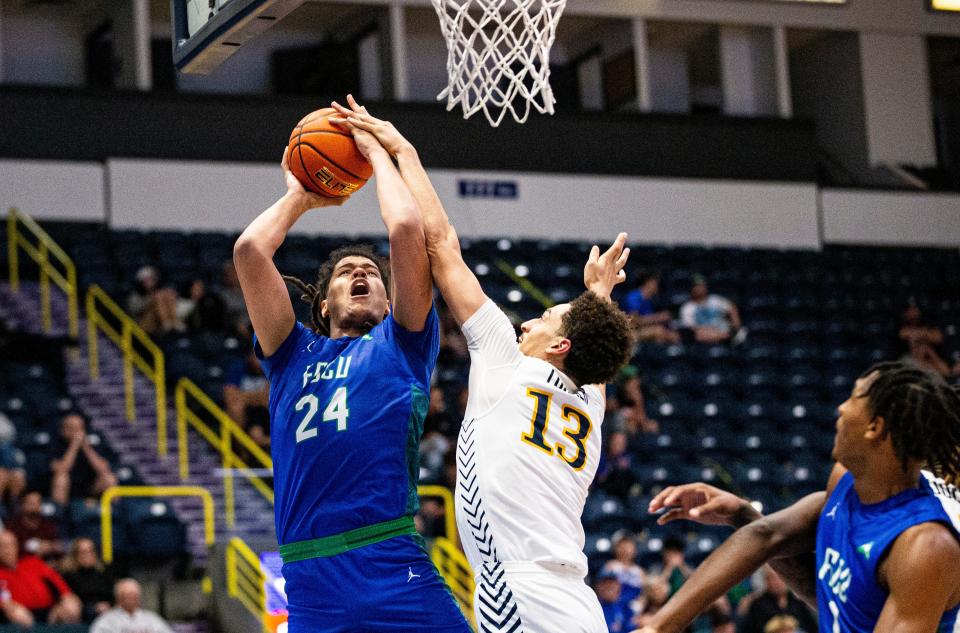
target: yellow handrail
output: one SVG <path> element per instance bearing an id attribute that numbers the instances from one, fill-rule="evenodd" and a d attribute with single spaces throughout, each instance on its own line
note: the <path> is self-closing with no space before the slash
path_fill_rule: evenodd
<path id="1" fill-rule="evenodd" d="M 192 427 L 212 446 L 220 453 L 224 480 L 224 494 L 227 526 L 232 528 L 235 524 L 234 471 L 235 467 L 271 504 L 275 503 L 272 486 L 263 479 L 257 471 L 263 469 L 272 470 L 272 460 L 232 418 L 194 383 L 187 378 L 181 378 L 176 385 L 174 394 L 176 411 L 180 477 L 183 482 L 189 478 L 189 448 L 188 425 Z M 219 429 L 214 429 L 190 407 L 190 403 L 196 403 L 219 423 Z M 235 441 L 259 464 L 253 469 L 233 451 Z"/>
<path id="2" fill-rule="evenodd" d="M 462 611 L 473 627 L 476 628 L 474 609 L 474 599 L 475 581 L 472 569 L 463 553 L 454 542 L 447 538 L 437 537 L 434 541 L 431 551 L 431 557 L 440 574 L 444 577 L 451 592 L 459 604 Z"/>
<path id="3" fill-rule="evenodd" d="M 261 567 L 259 558 L 243 540 L 237 537 L 232 537 L 228 543 L 226 551 L 226 578 L 228 595 L 236 599 L 261 622 L 266 630 L 266 596 L 264 587 L 265 577 Z"/>
<path id="4" fill-rule="evenodd" d="M 98 329 L 122 351 L 126 418 L 133 423 L 136 418 L 134 395 L 134 367 L 154 384 L 156 393 L 157 453 L 162 457 L 167 455 L 167 418 L 165 360 L 163 353 L 144 330 L 95 283 L 87 291 L 85 300 L 87 317 L 88 351 L 91 379 L 99 379 Z M 134 347 L 134 340 L 146 350 L 150 358 L 146 358 Z M 101 308 L 114 318 L 117 325 L 107 319 Z"/>
<path id="5" fill-rule="evenodd" d="M 49 333 L 52 328 L 50 285 L 51 280 L 66 294 L 68 301 L 68 335 L 75 339 L 79 336 L 78 289 L 76 269 L 72 260 L 46 232 L 30 217 L 21 213 L 14 208 L 9 208 L 7 222 L 7 242 L 11 290 L 19 292 L 20 281 L 19 248 L 39 265 L 39 280 L 41 304 L 41 314 L 43 330 Z M 63 273 L 54 266 L 51 257 L 62 265 Z M 27 233 L 35 237 L 36 245 L 27 240 Z M 20 226 L 26 229 L 26 234 L 19 230 Z"/>
<path id="6" fill-rule="evenodd" d="M 421 497 L 440 497 L 444 503 L 444 511 L 445 537 L 455 544 L 459 543 L 459 538 L 456 524 L 454 499 L 451 490 L 443 486 L 435 485 L 419 485 L 417 494 Z"/>
<path id="7" fill-rule="evenodd" d="M 116 486 L 106 489 L 101 498 L 101 519 L 102 555 L 105 562 L 109 563 L 113 561 L 112 516 L 112 501 L 118 497 L 196 496 L 201 498 L 203 505 L 205 528 L 205 543 L 209 547 L 215 543 L 215 527 L 214 504 L 211 494 L 204 488 L 196 486 Z"/>

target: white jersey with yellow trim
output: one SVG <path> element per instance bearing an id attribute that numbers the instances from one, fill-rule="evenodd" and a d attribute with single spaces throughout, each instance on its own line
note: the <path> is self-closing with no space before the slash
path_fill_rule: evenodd
<path id="1" fill-rule="evenodd" d="M 596 386 L 577 387 L 567 376 L 545 361 L 520 353 L 515 331 L 505 314 L 490 300 L 462 325 L 471 357 L 468 403 L 457 446 L 457 523 L 463 547 L 475 572 L 480 575 L 482 567 L 504 562 L 532 562 L 582 579 L 588 573 L 581 514 L 600 459 L 604 399 Z"/>

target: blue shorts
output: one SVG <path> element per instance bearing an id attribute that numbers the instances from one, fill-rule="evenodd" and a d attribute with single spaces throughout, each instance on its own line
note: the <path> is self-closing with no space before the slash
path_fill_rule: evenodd
<path id="1" fill-rule="evenodd" d="M 288 602 L 289 633 L 358 633 L 401 632 L 472 633 L 458 605 L 416 536 L 404 535 L 348 551 L 337 556 L 314 558 L 285 564 L 282 570 Z"/>

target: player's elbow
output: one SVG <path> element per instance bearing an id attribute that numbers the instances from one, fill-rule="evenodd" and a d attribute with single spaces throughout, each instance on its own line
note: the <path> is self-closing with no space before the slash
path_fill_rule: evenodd
<path id="1" fill-rule="evenodd" d="M 388 228 L 388 235 L 390 240 L 417 241 L 424 242 L 424 227 L 418 210 L 416 206 L 404 208 L 390 224 Z"/>
<path id="2" fill-rule="evenodd" d="M 767 557 L 774 555 L 784 543 L 787 537 L 779 530 L 774 522 L 770 520 L 770 517 L 764 517 L 741 528 L 742 537 L 748 541 L 751 548 L 762 553 Z"/>
<path id="3" fill-rule="evenodd" d="M 239 268 L 247 263 L 263 259 L 265 256 L 264 248 L 252 237 L 243 233 L 234 244 L 233 253 L 234 264 Z"/>

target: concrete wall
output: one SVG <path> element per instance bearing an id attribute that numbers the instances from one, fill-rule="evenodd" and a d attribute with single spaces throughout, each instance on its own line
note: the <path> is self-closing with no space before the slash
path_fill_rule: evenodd
<path id="1" fill-rule="evenodd" d="M 16 207 L 23 212 L 37 218 L 102 222 L 107 218 L 107 213 L 104 192 L 104 177 L 103 166 L 98 163 L 88 163 L 41 161 L 0 160 L 0 213 L 6 214 L 8 207 Z"/>
<path id="2" fill-rule="evenodd" d="M 825 190 L 822 194 L 825 239 L 830 243 L 937 246 L 960 247 L 960 196 L 956 195 L 834 190 Z"/>
<path id="3" fill-rule="evenodd" d="M 621 229 L 630 232 L 633 240 L 651 243 L 689 243 L 817 248 L 818 244 L 816 213 L 816 190 L 813 185 L 541 175 L 536 174 L 474 173 L 434 170 L 430 174 L 452 220 L 463 237 L 499 237 L 505 235 L 553 239 L 607 239 Z M 283 193 L 279 170 L 274 166 L 258 166 L 157 161 L 111 160 L 108 165 L 113 226 L 121 227 L 239 230 Z M 382 231 L 373 182 L 342 207 L 312 211 L 297 224 L 296 231 L 357 234 Z M 459 181 L 510 181 L 516 185 L 517 198 L 462 197 L 459 192 Z"/>
<path id="4" fill-rule="evenodd" d="M 871 164 L 883 163 L 910 164 L 921 166 L 935 165 L 937 161 L 933 127 L 933 119 L 926 42 L 922 36 L 863 33 L 859 37 L 868 148 Z"/>

